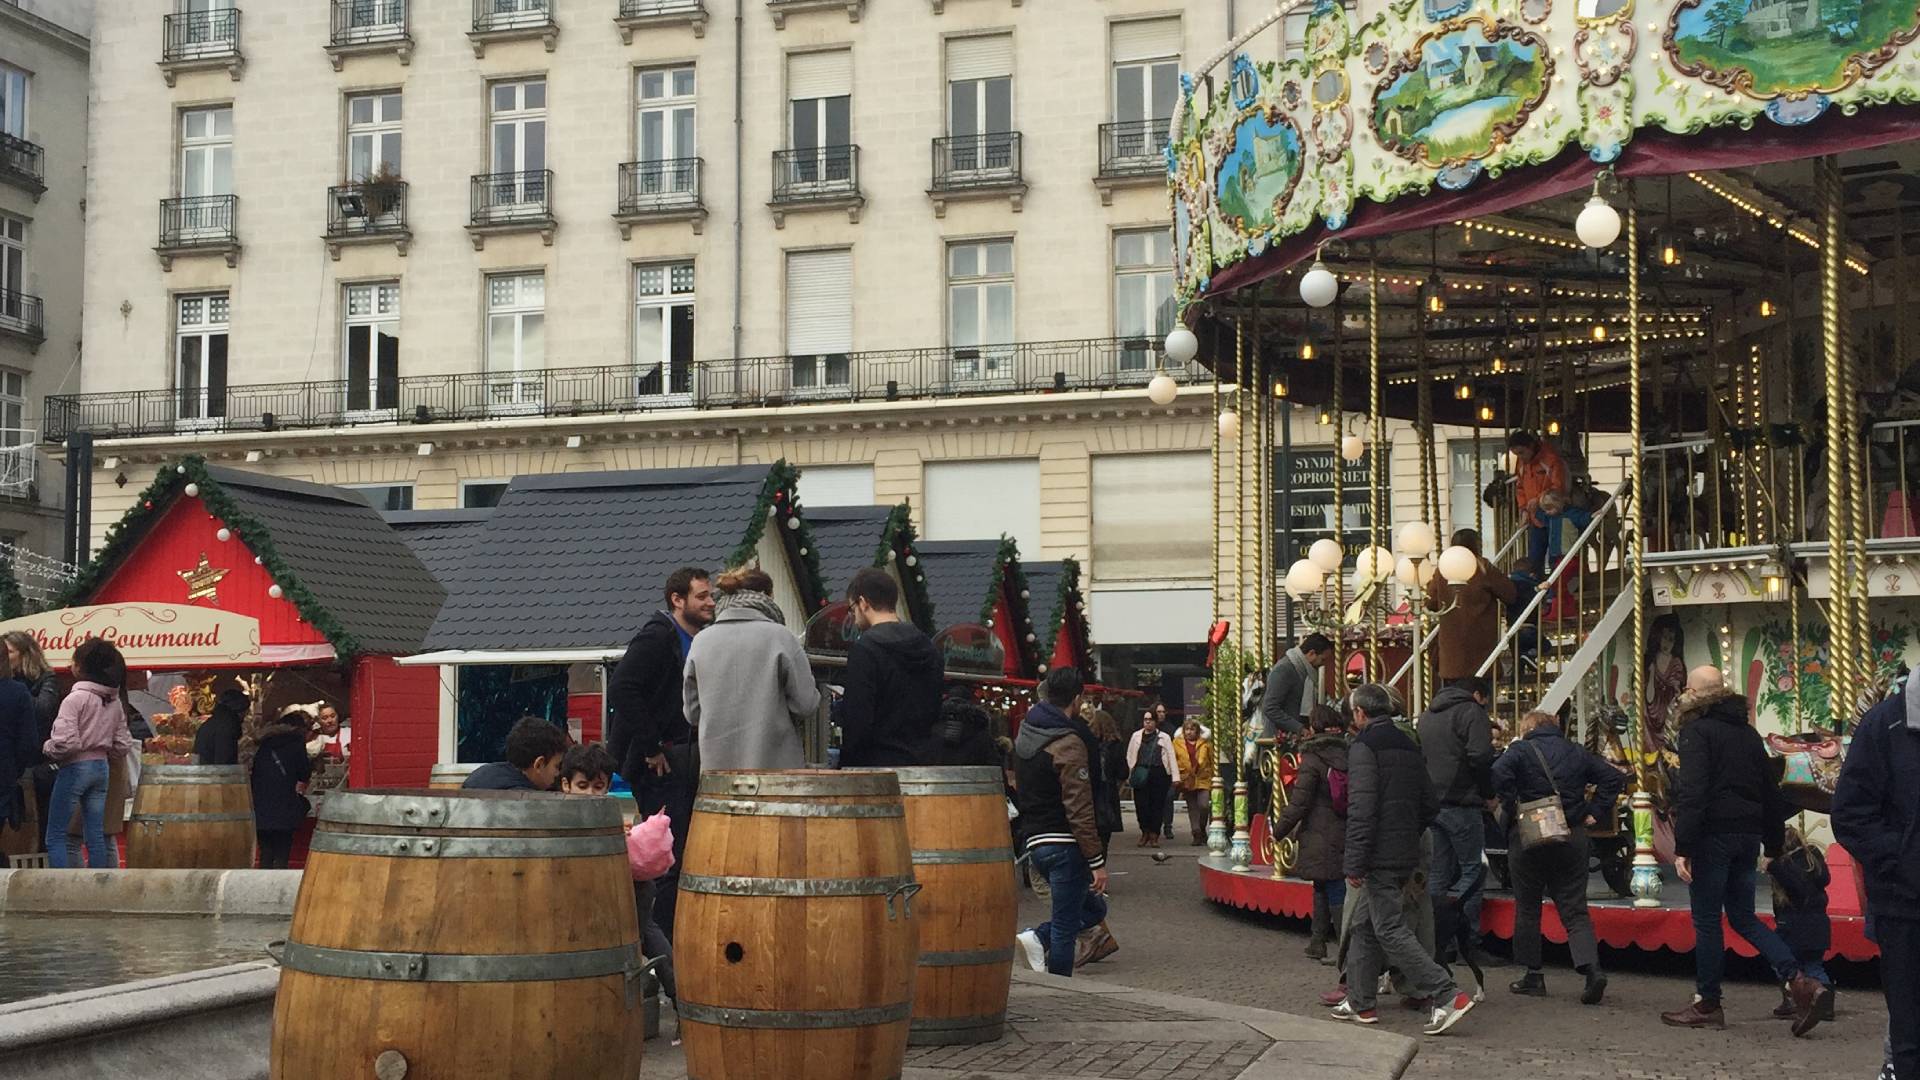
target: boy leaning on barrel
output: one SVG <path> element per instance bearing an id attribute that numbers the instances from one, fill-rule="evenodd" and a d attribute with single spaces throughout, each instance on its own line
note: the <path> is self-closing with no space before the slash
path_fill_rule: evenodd
<path id="1" fill-rule="evenodd" d="M 1105 920 L 1108 875 L 1093 802 L 1100 785 L 1100 763 L 1095 737 L 1079 715 L 1079 699 L 1085 686 L 1078 670 L 1062 666 L 1048 673 L 1039 686 L 1041 700 L 1026 715 L 1015 742 L 1013 756 L 1017 785 L 1016 798 L 1028 855 L 1034 867 L 1046 875 L 1051 887 L 1051 920 L 1016 935 L 1033 969 L 1067 977 L 1073 972 L 1078 932 Z"/>
<path id="2" fill-rule="evenodd" d="M 571 742 L 566 731 L 543 719 L 524 715 L 514 724 L 505 741 L 505 761 L 486 764 L 473 771 L 461 786 L 466 789 L 491 790 L 553 790 L 559 777 L 562 759 Z"/>

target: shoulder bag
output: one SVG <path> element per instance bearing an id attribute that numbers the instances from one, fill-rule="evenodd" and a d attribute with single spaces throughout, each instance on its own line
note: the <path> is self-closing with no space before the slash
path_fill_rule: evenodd
<path id="1" fill-rule="evenodd" d="M 1517 836 L 1519 850 L 1527 852 L 1569 842 L 1571 835 L 1562 800 L 1548 762 L 1539 747 L 1531 743 L 1525 743 L 1537 758 L 1554 792 L 1553 796 L 1520 802 L 1517 808 Z"/>

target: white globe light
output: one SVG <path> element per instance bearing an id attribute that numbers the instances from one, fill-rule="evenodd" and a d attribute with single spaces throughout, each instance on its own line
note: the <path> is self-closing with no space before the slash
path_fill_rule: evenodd
<path id="1" fill-rule="evenodd" d="M 1167 335 L 1164 346 L 1167 357 L 1175 363 L 1185 364 L 1191 361 L 1197 355 L 1199 344 L 1197 337 L 1190 329 L 1180 325 Z"/>
<path id="2" fill-rule="evenodd" d="M 199 488 L 197 484 L 189 482 L 184 488 L 185 494 L 191 497 L 197 497 L 199 494 Z"/>
<path id="3" fill-rule="evenodd" d="M 1363 457 L 1366 449 L 1364 440 L 1359 435 L 1348 435 L 1342 439 L 1340 449 L 1341 455 L 1344 460 L 1355 463 Z"/>
<path id="4" fill-rule="evenodd" d="M 283 595 L 283 589 L 277 583 L 269 586 L 268 592 L 269 596 L 275 599 L 280 599 Z"/>
<path id="5" fill-rule="evenodd" d="M 1416 558 L 1424 558 L 1433 554 L 1437 543 L 1434 529 L 1423 521 L 1414 521 L 1402 526 L 1397 535 L 1397 547 L 1402 554 Z"/>
<path id="6" fill-rule="evenodd" d="M 1300 293 L 1303 300 L 1310 306 L 1316 308 L 1324 308 L 1335 300 L 1338 289 L 1338 281 L 1334 274 L 1326 268 L 1325 263 L 1317 259 L 1303 276 L 1300 283 Z"/>
<path id="7" fill-rule="evenodd" d="M 231 531 L 224 527 L 217 530 L 216 535 L 217 539 L 222 542 L 226 542 L 231 540 Z"/>
<path id="8" fill-rule="evenodd" d="M 1450 583 L 1457 585 L 1463 584 L 1472 578 L 1478 570 L 1478 559 L 1470 550 L 1463 546 L 1456 545 L 1448 548 L 1438 558 L 1438 572 Z"/>
<path id="9" fill-rule="evenodd" d="M 1344 551 L 1339 541 L 1331 538 L 1322 538 L 1311 545 L 1307 557 L 1324 573 L 1331 573 L 1338 570 L 1344 557 Z"/>
<path id="10" fill-rule="evenodd" d="M 1387 548 L 1371 547 L 1362 550 L 1356 558 L 1356 580 L 1363 584 L 1384 580 L 1393 574 L 1395 566 L 1395 557 Z"/>
<path id="11" fill-rule="evenodd" d="M 1420 577 L 1420 564 L 1411 558 L 1402 555 L 1395 564 L 1394 573 L 1396 579 L 1402 586 L 1411 589 L 1418 585 Z"/>
<path id="12" fill-rule="evenodd" d="M 1323 569 L 1310 559 L 1300 559 L 1294 563 L 1287 572 L 1284 579 L 1284 587 L 1288 594 L 1298 600 L 1303 599 L 1318 592 L 1323 586 L 1325 579 Z"/>
<path id="13" fill-rule="evenodd" d="M 1164 406 L 1173 403 L 1178 392 L 1178 385 L 1172 377 L 1163 372 L 1154 376 L 1147 385 L 1147 396 L 1153 404 Z"/>
<path id="14" fill-rule="evenodd" d="M 1223 410 L 1219 415 L 1218 422 L 1219 432 L 1222 438 L 1228 440 L 1238 440 L 1240 433 L 1240 419 L 1236 411 L 1230 410 Z"/>
<path id="15" fill-rule="evenodd" d="M 1439 574 L 1437 566 L 1437 560 L 1429 559 L 1419 562 L 1421 587 L 1430 592 L 1439 581 Z"/>
<path id="16" fill-rule="evenodd" d="M 1598 249 L 1607 247 L 1619 237 L 1622 225 L 1619 213 L 1603 198 L 1596 194 L 1589 200 L 1576 219 L 1575 230 L 1581 241 L 1589 247 Z"/>

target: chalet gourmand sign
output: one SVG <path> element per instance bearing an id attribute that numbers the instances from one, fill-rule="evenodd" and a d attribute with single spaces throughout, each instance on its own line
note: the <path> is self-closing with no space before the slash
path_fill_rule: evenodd
<path id="1" fill-rule="evenodd" d="M 144 603 L 65 608 L 0 622 L 0 633 L 23 631 L 35 637 L 53 667 L 68 668 L 75 648 L 91 637 L 114 641 L 134 668 L 189 667 L 199 665 L 223 665 L 258 661 L 261 657 L 259 620 L 243 615 L 191 605 Z"/>

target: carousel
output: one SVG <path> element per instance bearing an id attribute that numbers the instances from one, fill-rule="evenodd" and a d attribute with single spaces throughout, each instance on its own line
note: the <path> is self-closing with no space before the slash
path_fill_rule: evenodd
<path id="1" fill-rule="evenodd" d="M 1630 774 L 1630 798 L 1596 836 L 1596 932 L 1614 947 L 1691 949 L 1685 893 L 1673 877 L 1666 780 L 1686 671 L 1711 664 L 1749 701 L 1808 835 L 1829 840 L 1824 814 L 1855 720 L 1902 681 L 1915 655 L 1920 536 L 1908 475 L 1920 476 L 1920 321 L 1902 290 L 1920 221 L 1920 13 L 1882 0 L 1299 0 L 1281 4 L 1184 77 L 1167 147 L 1182 318 L 1165 343 L 1170 361 L 1198 358 L 1214 371 L 1215 645 L 1208 720 L 1222 759 L 1253 763 L 1217 783 L 1204 889 L 1215 901 L 1296 916 L 1309 912 L 1308 883 L 1287 877 L 1291 848 L 1266 836 L 1263 819 L 1284 800 L 1291 748 L 1256 739 L 1257 680 L 1308 631 L 1326 634 L 1338 652 L 1323 672 L 1329 697 L 1360 679 L 1389 683 L 1416 716 L 1442 679 L 1476 674 L 1496 684 L 1496 730 L 1534 709 L 1565 714 L 1569 733 Z M 1835 953 L 1869 958 L 1850 858 L 1832 846 Z M 1292 444 L 1304 422 L 1318 427 L 1332 498 L 1299 513 L 1300 454 Z M 1490 612 L 1460 606 L 1484 559 L 1516 595 Z M 1485 929 L 1512 932 L 1496 854 Z M 1282 59 L 1247 52 L 1278 22 L 1291 42 Z M 1170 402 L 1179 388 L 1157 378 L 1148 396 Z M 1506 453 L 1512 433 L 1525 433 L 1524 462 Z"/>

